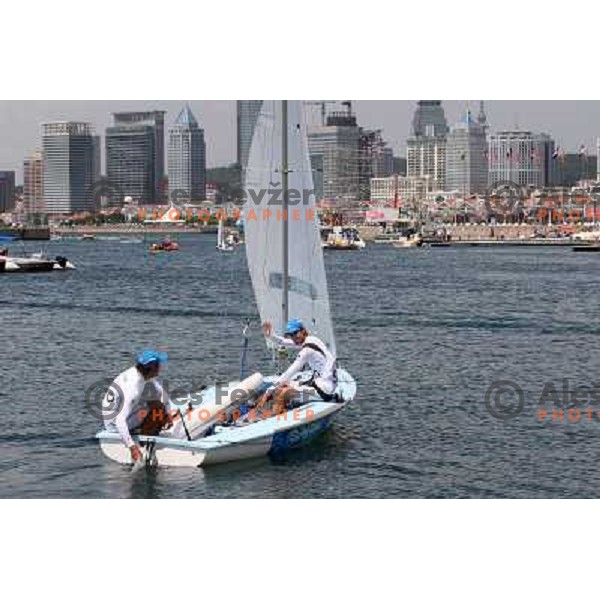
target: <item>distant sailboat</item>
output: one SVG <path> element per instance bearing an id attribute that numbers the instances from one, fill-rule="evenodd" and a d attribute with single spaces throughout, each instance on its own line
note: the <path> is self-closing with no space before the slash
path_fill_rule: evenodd
<path id="1" fill-rule="evenodd" d="M 228 252 L 232 252 L 234 250 L 234 246 L 229 241 L 225 239 L 224 232 L 223 223 L 223 219 L 218 219 L 217 240 L 217 245 L 216 247 L 218 251 Z"/>

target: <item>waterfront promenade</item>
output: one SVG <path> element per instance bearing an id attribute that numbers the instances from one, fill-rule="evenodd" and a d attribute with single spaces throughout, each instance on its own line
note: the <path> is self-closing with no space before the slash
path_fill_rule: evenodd
<path id="1" fill-rule="evenodd" d="M 184 233 L 199 234 L 216 234 L 217 230 L 216 226 L 208 225 L 204 226 L 184 225 L 150 225 L 142 226 L 120 225 L 104 225 L 98 226 L 82 225 L 71 227 L 60 227 L 52 228 L 52 233 L 67 237 L 68 236 L 97 235 L 138 235 L 151 234 L 172 235 Z"/>
<path id="2" fill-rule="evenodd" d="M 536 230 L 536 226 L 531 224 L 483 225 L 468 224 L 459 225 L 447 224 L 442 227 L 450 237 L 451 241 L 455 242 L 470 241 L 486 241 L 523 240 L 530 239 L 534 234 Z M 384 232 L 383 228 L 374 226 L 363 226 L 358 228 L 362 238 L 367 241 L 371 241 Z"/>

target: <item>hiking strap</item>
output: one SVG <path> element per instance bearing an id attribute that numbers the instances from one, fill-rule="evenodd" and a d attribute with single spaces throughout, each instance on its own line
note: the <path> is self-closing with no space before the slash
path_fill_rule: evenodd
<path id="1" fill-rule="evenodd" d="M 316 344 L 309 342 L 303 344 L 302 349 L 307 348 L 309 348 L 314 350 L 318 352 L 324 357 L 326 358 L 326 355 L 322 348 L 321 348 Z"/>
<path id="2" fill-rule="evenodd" d="M 313 349 L 318 352 L 325 358 L 327 358 L 325 353 L 322 348 L 316 344 L 309 342 L 303 343 L 302 349 L 307 348 Z M 334 361 L 333 374 L 334 379 L 337 384 L 337 369 L 335 365 L 337 361 Z M 312 376 L 311 381 L 313 381 L 315 377 L 316 373 L 314 371 Z"/>

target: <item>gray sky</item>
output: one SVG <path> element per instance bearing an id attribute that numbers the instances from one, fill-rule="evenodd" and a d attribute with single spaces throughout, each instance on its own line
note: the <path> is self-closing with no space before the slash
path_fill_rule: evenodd
<path id="1" fill-rule="evenodd" d="M 18 182 L 22 181 L 21 169 L 23 158 L 40 144 L 40 123 L 47 121 L 68 119 L 90 121 L 95 127 L 97 133 L 103 134 L 105 127 L 110 124 L 110 113 L 119 110 L 167 109 L 167 125 L 171 124 L 186 101 L 117 101 L 0 101 L 0 170 L 16 170 Z M 587 145 L 588 152 L 595 152 L 595 140 L 600 134 L 600 101 L 506 101 L 485 101 L 491 132 L 516 126 L 539 132 L 549 132 L 565 150 L 577 150 L 582 143 Z M 235 101 L 188 101 L 204 131 L 207 143 L 207 166 L 226 164 L 235 161 L 236 149 Z M 409 133 L 415 101 L 363 101 L 353 101 L 360 126 L 372 128 L 381 128 L 385 138 L 397 154 L 405 154 L 405 141 Z M 461 118 L 468 101 L 443 101 L 449 125 Z M 472 110 L 477 114 L 479 101 L 469 101 Z M 318 123 L 319 109 L 315 107 L 314 120 Z"/>

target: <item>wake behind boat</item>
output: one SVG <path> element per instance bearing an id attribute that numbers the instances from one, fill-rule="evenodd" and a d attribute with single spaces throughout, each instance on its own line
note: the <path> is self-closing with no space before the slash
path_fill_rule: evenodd
<path id="1" fill-rule="evenodd" d="M 304 323 L 325 347 L 320 352 L 335 357 L 335 345 L 318 223 L 311 216 L 315 214 L 314 195 L 310 195 L 305 207 L 311 217 L 298 220 L 252 218 L 250 211 L 262 215 L 269 196 L 261 192 L 273 186 L 283 191 L 283 209 L 287 209 L 287 190 L 312 190 L 313 186 L 302 103 L 264 101 L 255 129 L 245 180 L 246 196 L 265 200 L 245 207 L 246 253 L 253 287 L 262 323 L 287 324 L 291 315 L 297 317 L 288 322 Z M 352 401 L 356 393 L 356 383 L 347 371 L 338 367 L 334 371 L 335 389 L 327 396 L 314 385 L 315 374 L 299 373 L 288 383 L 297 392 L 293 401 L 274 413 L 263 410 L 252 417 L 252 409 L 271 393 L 280 380 L 280 375 L 264 376 L 258 372 L 244 380 L 245 354 L 244 349 L 240 380 L 230 382 L 223 391 L 216 386 L 170 401 L 170 408 L 175 413 L 176 423 L 172 429 L 153 436 L 136 435 L 133 439 L 143 450 L 143 463 L 162 466 L 199 466 L 274 454 L 306 444 L 329 428 L 334 416 Z M 117 431 L 103 430 L 96 435 L 106 456 L 120 463 L 132 464 L 133 456 Z M 270 337 L 266 343 L 276 352 Z"/>

